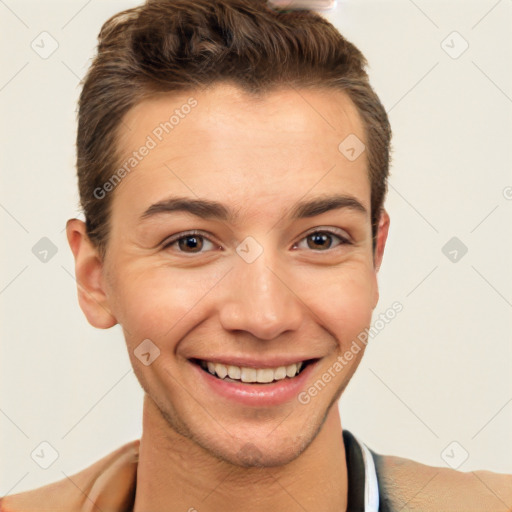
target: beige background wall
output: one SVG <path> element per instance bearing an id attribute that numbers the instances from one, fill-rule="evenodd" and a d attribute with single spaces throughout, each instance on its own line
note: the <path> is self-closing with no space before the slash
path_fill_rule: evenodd
<path id="1" fill-rule="evenodd" d="M 512 67 L 512 1 L 346 0 L 326 16 L 367 55 L 372 82 L 388 111 L 394 131 L 394 159 L 387 206 L 392 218 L 392 228 L 380 277 L 381 299 L 376 315 L 399 300 L 405 309 L 371 341 L 365 359 L 340 402 L 343 425 L 376 451 L 409 457 L 431 465 L 457 465 L 462 471 L 483 468 L 512 473 L 512 237 Z M 74 165 L 75 110 L 79 79 L 83 76 L 102 22 L 112 14 L 139 2 L 105 0 L 29 1 L 0 1 L 1 64 L 0 71 L 1 166 L 0 219 L 2 246 L 0 273 L 1 336 L 0 459 L 0 495 L 29 489 L 72 474 L 140 434 L 142 393 L 130 367 L 119 325 L 109 331 L 94 330 L 87 322 L 77 304 L 72 257 L 63 232 L 66 219 L 78 215 Z M 59 458 L 47 469 L 40 468 L 29 454 L 45 440 L 59 452 Z M 47 262 L 40 261 L 31 250 L 45 236 L 52 242 Z M 455 246 L 442 247 L 455 236 Z M 468 249 L 463 257 L 460 243 Z"/>

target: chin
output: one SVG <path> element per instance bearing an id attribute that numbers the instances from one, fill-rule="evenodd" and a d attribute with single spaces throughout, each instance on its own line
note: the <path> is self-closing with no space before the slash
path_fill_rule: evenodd
<path id="1" fill-rule="evenodd" d="M 298 422 L 286 418 L 271 429 L 265 428 L 259 429 L 255 426 L 234 428 L 229 433 L 224 431 L 223 435 L 219 436 L 220 432 L 216 431 L 217 438 L 212 437 L 212 433 L 202 431 L 198 436 L 193 436 L 193 440 L 203 448 L 217 458 L 236 466 L 249 468 L 254 467 L 276 467 L 288 464 L 296 459 L 314 442 L 324 423 L 324 419 L 321 414 L 317 419 L 308 415 L 306 423 Z"/>
<path id="2" fill-rule="evenodd" d="M 305 425 L 293 422 L 286 426 L 286 419 L 280 424 L 269 430 L 268 425 L 264 428 L 259 428 L 255 426 L 231 426 L 229 431 L 222 428 L 217 424 L 208 426 L 204 425 L 196 425 L 189 423 L 177 422 L 175 416 L 164 413 L 162 415 L 172 430 L 191 441 L 203 451 L 221 461 L 235 466 L 248 468 L 277 467 L 288 464 L 300 456 L 315 439 L 322 426 L 323 421 L 312 422 L 309 416 Z"/>
<path id="3" fill-rule="evenodd" d="M 266 468 L 283 466 L 290 463 L 298 457 L 309 445 L 312 439 L 308 443 L 303 439 L 290 440 L 290 439 L 283 440 L 277 439 L 270 443 L 264 439 L 260 442 L 254 441 L 240 441 L 236 447 L 232 445 L 236 444 L 231 441 L 230 446 L 225 448 L 218 446 L 202 446 L 217 458 L 235 466 L 247 468 Z M 234 451 L 233 448 L 239 448 Z"/>

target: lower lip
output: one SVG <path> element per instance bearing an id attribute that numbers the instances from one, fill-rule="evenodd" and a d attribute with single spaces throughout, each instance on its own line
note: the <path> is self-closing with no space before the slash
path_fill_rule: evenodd
<path id="1" fill-rule="evenodd" d="M 228 382 L 216 377 L 202 369 L 198 364 L 191 363 L 205 384 L 217 394 L 244 405 L 253 406 L 266 406 L 279 405 L 287 402 L 296 397 L 302 391 L 307 380 L 312 372 L 318 361 L 315 361 L 308 364 L 304 370 L 297 377 L 283 379 L 274 383 L 262 384 L 254 384 L 234 382 Z"/>

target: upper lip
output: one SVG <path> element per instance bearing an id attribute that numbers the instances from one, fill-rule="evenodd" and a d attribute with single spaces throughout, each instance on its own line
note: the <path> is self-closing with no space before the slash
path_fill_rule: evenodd
<path id="1" fill-rule="evenodd" d="M 210 356 L 189 358 L 196 363 L 200 360 L 227 365 L 228 367 L 230 365 L 240 367 L 265 368 L 276 368 L 282 366 L 287 366 L 296 363 L 309 361 L 316 358 L 301 356 L 268 356 L 263 359 L 261 358 L 253 358 L 238 356 Z"/>

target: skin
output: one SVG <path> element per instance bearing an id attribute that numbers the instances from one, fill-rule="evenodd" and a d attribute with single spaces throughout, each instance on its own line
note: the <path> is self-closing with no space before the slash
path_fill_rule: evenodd
<path id="1" fill-rule="evenodd" d="M 121 324 L 135 373 L 145 392 L 135 511 L 191 510 L 206 511 L 317 510 L 339 512 L 347 507 L 347 478 L 342 431 L 337 401 L 361 360 L 365 346 L 306 406 L 295 399 L 278 406 L 256 407 L 238 404 L 213 392 L 199 377 L 189 358 L 207 359 L 224 355 L 277 356 L 297 354 L 297 360 L 320 358 L 303 389 L 307 389 L 344 354 L 358 334 L 370 325 L 372 313 L 378 301 L 377 274 L 382 258 L 389 225 L 388 213 L 382 212 L 374 252 L 370 219 L 370 186 L 365 153 L 351 162 L 337 149 L 340 142 L 351 133 L 366 141 L 361 119 L 352 101 L 342 91 L 279 89 L 257 99 L 226 83 L 206 90 L 160 95 L 140 103 L 126 114 L 118 146 L 127 158 L 163 120 L 193 96 L 199 104 L 127 175 L 112 193 L 111 232 L 104 262 L 86 235 L 84 223 L 77 219 L 68 220 L 67 236 L 74 255 L 80 305 L 90 324 L 101 329 Z M 140 216 L 150 205 L 173 195 L 221 201 L 238 216 L 230 222 L 202 218 L 183 212 L 163 213 L 140 222 Z M 366 213 L 347 208 L 328 211 L 310 218 L 289 221 L 286 217 L 297 202 L 335 194 L 351 195 L 365 207 Z M 183 244 L 163 247 L 169 236 L 194 229 L 206 232 L 197 253 Z M 263 247 L 263 253 L 251 264 L 240 257 L 235 248 L 249 235 Z M 160 355 L 146 367 L 133 353 L 144 339 L 150 339 L 160 350 Z M 316 243 L 308 233 L 336 228 L 350 243 L 341 243 L 336 234 Z"/>

